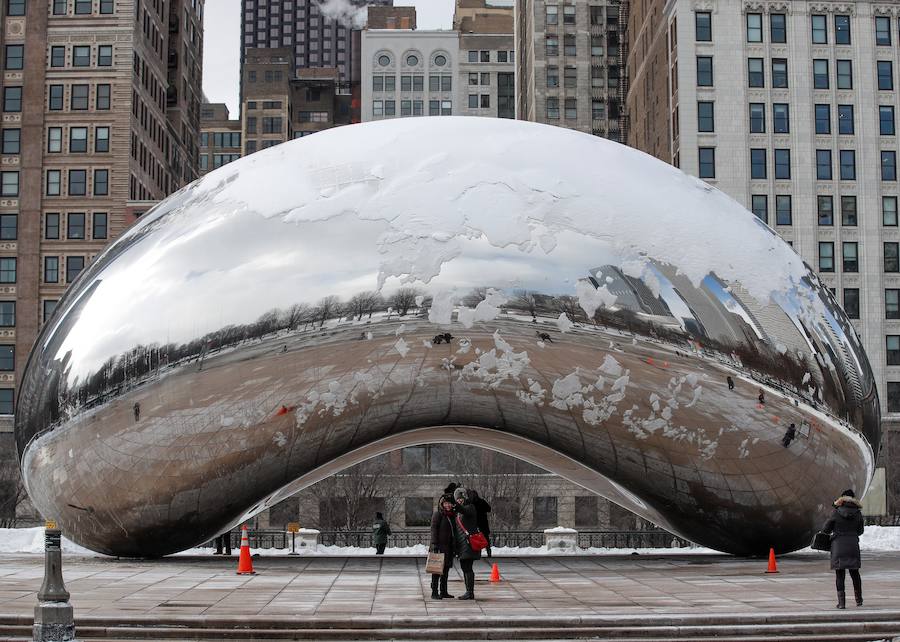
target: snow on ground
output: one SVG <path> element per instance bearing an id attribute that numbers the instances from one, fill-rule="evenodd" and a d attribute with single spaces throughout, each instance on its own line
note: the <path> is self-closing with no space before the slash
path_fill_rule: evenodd
<path id="1" fill-rule="evenodd" d="M 719 552 L 703 547 L 692 546 L 680 548 L 591 548 L 566 551 L 544 547 L 492 547 L 492 554 L 499 557 L 562 555 L 627 555 L 633 553 L 652 555 L 716 554 Z M 0 529 L 0 555 L 44 554 L 44 529 L 40 527 L 19 529 Z M 900 551 L 900 527 L 867 526 L 860 543 L 862 551 Z M 374 548 L 331 546 L 320 546 L 314 551 L 298 548 L 298 554 L 305 556 L 333 556 L 340 557 L 373 555 Z M 428 553 L 425 544 L 408 547 L 387 547 L 385 555 L 424 557 Z M 71 556 L 84 557 L 104 557 L 104 555 L 88 550 L 64 538 L 62 542 L 63 552 Z M 174 554 L 174 556 L 212 556 L 213 548 L 194 548 Z M 252 549 L 253 554 L 258 553 L 264 557 L 287 556 L 290 549 Z M 807 548 L 799 553 L 825 554 Z"/>

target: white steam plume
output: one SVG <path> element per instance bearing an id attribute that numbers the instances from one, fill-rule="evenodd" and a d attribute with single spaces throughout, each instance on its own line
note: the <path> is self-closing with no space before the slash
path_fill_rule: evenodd
<path id="1" fill-rule="evenodd" d="M 365 27 L 367 20 L 367 7 L 354 5 L 350 0 L 316 0 L 316 4 L 321 14 L 326 17 L 345 25 L 357 29 Z"/>

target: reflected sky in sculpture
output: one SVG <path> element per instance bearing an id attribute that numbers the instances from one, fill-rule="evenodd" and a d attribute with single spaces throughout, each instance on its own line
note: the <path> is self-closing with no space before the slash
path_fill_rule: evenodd
<path id="1" fill-rule="evenodd" d="M 252 155 L 209 174 L 163 202 L 101 255 L 70 289 L 39 338 L 20 389 L 16 434 L 26 486 L 40 511 L 58 519 L 72 539 L 97 550 L 126 555 L 165 554 L 197 543 L 340 467 L 393 445 L 426 442 L 453 429 L 460 440 L 505 450 L 553 470 L 703 544 L 739 554 L 804 546 L 830 496 L 844 488 L 869 484 L 879 437 L 877 396 L 868 363 L 852 327 L 813 273 L 787 245 L 731 199 L 669 166 L 611 142 L 557 128 L 489 119 L 410 119 L 340 128 Z M 780 444 L 790 422 L 800 431 L 795 444 Z"/>

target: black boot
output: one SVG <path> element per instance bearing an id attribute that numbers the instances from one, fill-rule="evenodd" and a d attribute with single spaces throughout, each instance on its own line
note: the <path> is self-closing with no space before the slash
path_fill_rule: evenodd
<path id="1" fill-rule="evenodd" d="M 469 572 L 464 574 L 464 576 L 466 591 L 463 595 L 458 598 L 461 600 L 475 600 L 474 591 L 474 572 Z"/>
<path id="2" fill-rule="evenodd" d="M 838 602 L 836 606 L 837 609 L 845 609 L 846 600 L 845 597 L 845 591 L 837 591 L 838 598 Z"/>
<path id="3" fill-rule="evenodd" d="M 439 581 L 441 576 L 436 575 L 432 575 L 431 586 L 432 591 L 431 595 L 431 599 L 436 600 L 443 599 L 439 591 Z"/>
<path id="4" fill-rule="evenodd" d="M 863 606 L 863 599 L 862 595 L 861 588 L 859 589 L 854 589 L 856 606 L 861 607 L 859 606 Z"/>
<path id="5" fill-rule="evenodd" d="M 441 575 L 440 578 L 440 598 L 446 598 L 451 599 L 455 596 L 449 594 L 447 587 L 448 578 L 447 575 Z"/>

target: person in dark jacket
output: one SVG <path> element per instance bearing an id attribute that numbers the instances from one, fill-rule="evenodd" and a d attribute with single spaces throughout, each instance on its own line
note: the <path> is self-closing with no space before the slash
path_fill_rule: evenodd
<path id="1" fill-rule="evenodd" d="M 796 428 L 794 423 L 790 423 L 790 424 L 782 440 L 782 443 L 785 448 L 789 447 L 791 442 L 796 438 Z"/>
<path id="2" fill-rule="evenodd" d="M 432 516 L 431 525 L 431 552 L 443 553 L 445 558 L 442 575 L 432 575 L 432 599 L 454 598 L 447 590 L 448 574 L 452 564 L 454 549 L 454 523 L 455 517 L 453 495 L 444 495 L 440 498 L 438 508 Z"/>
<path id="3" fill-rule="evenodd" d="M 471 501 L 476 510 L 478 528 L 485 536 L 488 540 L 488 545 L 485 549 L 487 558 L 492 557 L 490 542 L 490 528 L 488 515 L 491 511 L 491 507 L 489 503 L 479 495 L 476 491 L 470 490 Z"/>
<path id="4" fill-rule="evenodd" d="M 464 600 L 474 600 L 474 577 L 473 562 L 481 558 L 481 551 L 474 551 L 470 546 L 467 533 L 471 534 L 478 531 L 477 512 L 469 497 L 469 492 L 463 488 L 456 488 L 453 496 L 455 501 L 454 538 L 454 547 L 455 553 L 459 560 L 465 583 L 466 591 L 459 599 Z"/>
<path id="5" fill-rule="evenodd" d="M 823 532 L 832 534 L 831 545 L 831 559 L 830 568 L 835 571 L 838 600 L 837 609 L 845 609 L 845 573 L 849 570 L 854 590 L 856 605 L 863 606 L 861 579 L 859 571 L 861 565 L 861 558 L 859 546 L 859 536 L 864 532 L 864 522 L 861 511 L 861 503 L 856 499 L 853 489 L 847 489 L 834 503 L 833 513 L 822 528 Z"/>
<path id="6" fill-rule="evenodd" d="M 377 512 L 375 521 L 373 524 L 373 537 L 377 555 L 383 555 L 391 530 L 388 523 L 385 521 L 381 512 Z"/>

